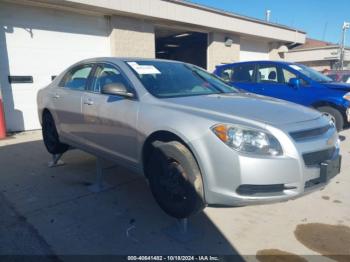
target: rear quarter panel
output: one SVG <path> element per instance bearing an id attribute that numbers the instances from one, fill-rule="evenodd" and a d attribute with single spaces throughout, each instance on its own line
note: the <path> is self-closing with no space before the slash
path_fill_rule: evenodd
<path id="1" fill-rule="evenodd" d="M 37 96 L 38 114 L 39 120 L 42 126 L 42 118 L 43 112 L 45 109 L 49 110 L 53 117 L 55 121 L 57 121 L 57 117 L 55 109 L 52 101 L 52 97 L 56 89 L 59 88 L 58 85 L 60 82 L 61 77 L 62 79 L 62 73 L 61 75 L 56 77 L 54 81 L 39 91 Z M 59 131 L 59 125 L 57 125 L 58 132 Z"/>

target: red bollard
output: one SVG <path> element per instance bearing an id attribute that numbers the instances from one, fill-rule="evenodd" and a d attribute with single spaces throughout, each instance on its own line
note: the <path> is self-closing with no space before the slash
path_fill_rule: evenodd
<path id="1" fill-rule="evenodd" d="M 6 138 L 6 129 L 4 113 L 4 109 L 2 101 L 2 99 L 0 99 L 0 139 L 2 139 Z"/>

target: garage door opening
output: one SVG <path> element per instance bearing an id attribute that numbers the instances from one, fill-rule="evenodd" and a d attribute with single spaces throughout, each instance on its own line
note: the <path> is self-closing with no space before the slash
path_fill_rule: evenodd
<path id="1" fill-rule="evenodd" d="M 207 69 L 207 33 L 194 32 L 178 30 L 162 28 L 158 28 L 155 30 L 156 48 L 156 58 L 165 59 L 181 61 L 193 64 L 201 67 Z"/>

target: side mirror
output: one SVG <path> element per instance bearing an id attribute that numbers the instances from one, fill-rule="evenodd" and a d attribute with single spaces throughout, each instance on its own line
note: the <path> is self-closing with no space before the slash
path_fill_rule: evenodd
<path id="1" fill-rule="evenodd" d="M 290 86 L 294 88 L 299 88 L 300 86 L 300 79 L 296 78 L 290 78 L 289 83 Z"/>
<path id="2" fill-rule="evenodd" d="M 129 98 L 133 98 L 134 96 L 134 94 L 128 91 L 126 87 L 123 83 L 111 83 L 103 86 L 101 92 L 103 94 L 111 95 L 115 95 L 124 97 Z"/>

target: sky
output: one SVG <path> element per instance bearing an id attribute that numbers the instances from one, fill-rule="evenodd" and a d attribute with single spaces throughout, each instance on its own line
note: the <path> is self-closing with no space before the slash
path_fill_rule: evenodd
<path id="1" fill-rule="evenodd" d="M 339 43 L 341 39 L 342 26 L 344 21 L 350 22 L 350 0 L 295 0 L 291 1 L 279 0 L 188 0 L 191 2 L 197 3 L 251 17 L 261 19 L 265 19 L 265 13 L 267 9 L 271 10 L 270 21 L 276 23 L 295 28 L 306 32 L 308 37 L 335 43 Z M 350 29 L 347 33 L 346 45 L 350 45 Z"/>

